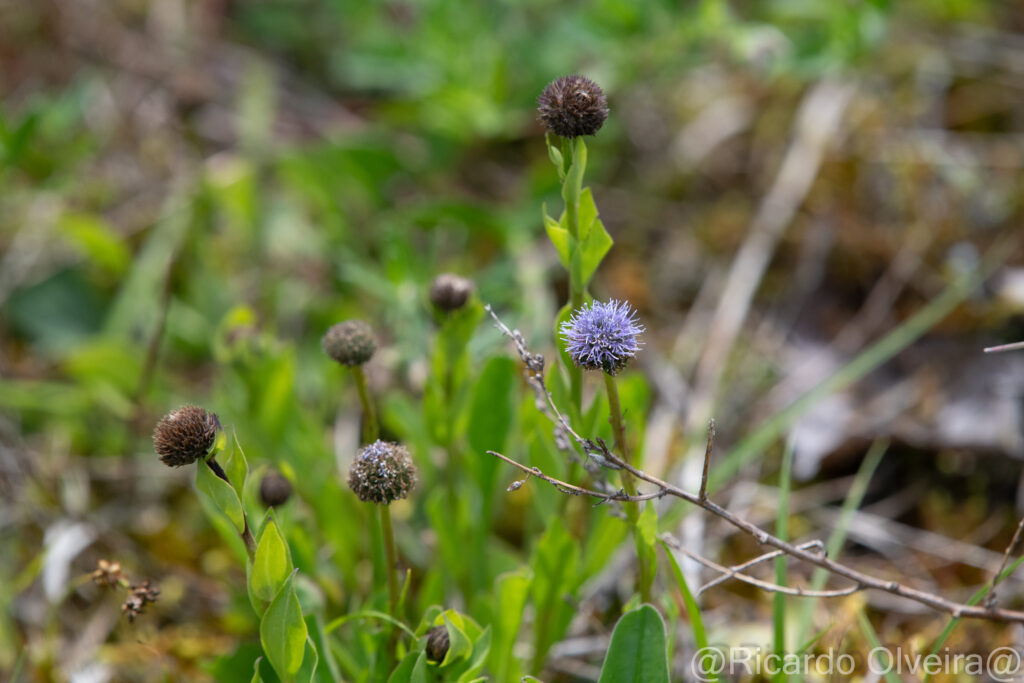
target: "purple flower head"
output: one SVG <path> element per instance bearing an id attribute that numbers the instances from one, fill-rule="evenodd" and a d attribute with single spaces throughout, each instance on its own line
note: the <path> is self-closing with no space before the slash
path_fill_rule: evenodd
<path id="1" fill-rule="evenodd" d="M 565 340 L 567 351 L 576 365 L 586 369 L 602 370 L 612 376 L 627 365 L 641 347 L 638 338 L 645 328 L 636 321 L 636 312 L 625 302 L 611 300 L 606 303 L 595 301 L 576 310 L 570 319 L 561 325 L 561 336 Z"/>

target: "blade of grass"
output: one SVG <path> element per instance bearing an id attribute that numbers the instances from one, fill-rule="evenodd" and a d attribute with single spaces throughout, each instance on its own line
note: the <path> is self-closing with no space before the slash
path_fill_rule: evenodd
<path id="1" fill-rule="evenodd" d="M 873 443 L 861 464 L 842 506 L 838 520 L 826 544 L 826 551 L 829 558 L 838 559 L 847 535 L 849 525 L 854 513 L 860 506 L 869 484 L 889 445 L 888 440 L 878 440 Z M 819 600 L 809 598 L 802 603 L 800 617 L 797 623 L 797 643 L 804 641 L 810 628 L 814 610 Z M 810 585 L 812 590 L 820 590 L 824 587 L 829 574 L 826 570 L 819 568 L 813 572 Z"/>
<path id="2" fill-rule="evenodd" d="M 793 442 L 790 438 L 787 442 L 783 455 L 779 478 L 779 501 L 775 529 L 776 537 L 788 542 L 788 529 L 789 497 L 791 489 L 791 478 L 794 449 Z M 773 596 L 773 615 L 774 651 L 780 658 L 784 658 L 786 653 L 786 596 L 777 591 Z M 787 577 L 787 556 L 783 554 L 775 559 L 775 580 L 778 585 L 785 586 Z M 781 668 L 773 675 L 772 680 L 778 683 L 783 683 L 789 678 Z"/>
<path id="3" fill-rule="evenodd" d="M 697 652 L 707 651 L 708 643 L 706 632 L 699 607 L 671 550 L 662 540 L 660 543 L 667 558 L 680 591 L 690 620 Z M 718 681 L 717 675 L 709 671 L 707 681 Z"/>
<path id="4" fill-rule="evenodd" d="M 877 634 L 866 615 L 863 609 L 859 609 L 857 613 L 858 619 L 863 633 L 869 642 L 873 651 L 882 647 Z M 879 667 L 885 669 L 883 676 L 888 683 L 902 683 L 901 679 L 887 666 L 885 662 L 878 662 Z"/>

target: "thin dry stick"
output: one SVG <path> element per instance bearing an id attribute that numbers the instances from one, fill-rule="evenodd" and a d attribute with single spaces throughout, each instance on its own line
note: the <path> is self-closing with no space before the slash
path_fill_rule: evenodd
<path id="1" fill-rule="evenodd" d="M 757 587 L 768 592 L 779 593 L 796 597 L 830 598 L 850 595 L 861 590 L 856 584 L 846 588 L 833 590 L 814 590 L 785 586 L 761 580 L 742 573 L 733 568 L 723 566 L 686 549 L 677 539 L 668 534 L 662 534 L 660 537 L 666 544 L 702 565 L 722 574 L 714 585 L 733 578 Z M 698 595 L 708 589 L 713 584 L 708 584 L 699 590 Z M 783 554 L 781 550 L 775 554 Z"/>
<path id="2" fill-rule="evenodd" d="M 702 472 L 701 482 L 699 492 L 699 496 L 700 500 L 707 500 L 707 485 L 709 473 L 709 469 L 715 434 L 715 422 L 713 418 L 709 420 L 707 443 Z"/>
<path id="3" fill-rule="evenodd" d="M 785 554 L 782 550 L 776 550 L 761 555 L 738 565 L 732 566 L 727 573 L 714 579 L 701 587 L 696 593 L 699 595 L 713 587 L 725 582 L 732 578 L 734 574 Z M 798 546 L 805 549 L 816 549 L 820 551 L 824 551 L 824 543 L 817 539 L 809 541 Z"/>
<path id="4" fill-rule="evenodd" d="M 582 488 L 549 476 L 536 467 L 529 467 L 497 452 L 486 451 L 531 476 L 541 478 L 565 493 L 595 498 L 602 502 L 612 501 L 635 502 L 668 496 L 679 498 L 723 519 L 735 527 L 755 538 L 760 544 L 772 546 L 786 554 L 848 579 L 854 583 L 855 590 L 875 589 L 896 595 L 953 615 L 958 618 L 971 618 L 1024 623 L 1024 612 L 998 608 L 991 604 L 981 607 L 960 603 L 904 585 L 894 580 L 887 580 L 866 574 L 802 547 L 784 541 L 704 497 L 690 493 L 636 468 L 614 455 L 602 440 L 585 439 L 576 433 L 557 409 L 543 379 L 544 357 L 529 351 L 521 334 L 506 327 L 488 305 L 486 309 L 495 321 L 498 328 L 513 340 L 517 350 L 527 369 L 528 379 L 537 394 L 539 404 L 546 403 L 556 427 L 571 436 L 581 450 L 606 467 L 625 470 L 638 479 L 655 486 L 657 491 L 631 496 L 621 490 L 611 493 Z M 704 460 L 709 461 L 712 453 L 708 447 Z M 710 465 L 705 461 L 704 470 Z"/>
<path id="5" fill-rule="evenodd" d="M 1018 544 L 1024 530 L 1024 519 L 1022 517 L 1011 540 L 1004 551 L 1001 563 L 992 580 L 987 592 L 985 599 L 985 604 L 990 607 L 995 605 L 996 597 L 995 589 L 1004 579 L 1002 575 L 1008 564 L 1010 556 Z"/>
<path id="6" fill-rule="evenodd" d="M 1017 342 L 983 348 L 983 353 L 994 353 L 1010 351 L 1024 349 L 1024 342 Z"/>
<path id="7" fill-rule="evenodd" d="M 788 555 L 820 567 L 854 582 L 852 592 L 869 589 L 879 590 L 903 597 L 959 618 L 975 618 L 995 621 L 1018 622 L 1024 623 L 1024 612 L 997 608 L 993 606 L 979 607 L 953 601 L 904 585 L 897 581 L 878 578 L 864 573 L 798 546 L 782 540 L 709 500 L 702 500 L 697 496 L 635 468 L 610 453 L 604 456 L 637 478 L 657 487 L 658 491 L 630 497 L 622 491 L 611 494 L 577 487 L 545 474 L 535 467 L 531 468 L 499 453 L 488 451 L 492 455 L 498 457 L 531 476 L 535 476 L 551 483 L 560 490 L 578 495 L 585 495 L 605 501 L 616 500 L 624 502 L 646 500 L 667 495 L 682 499 L 719 517 L 753 537 L 761 544 L 774 547 Z"/>

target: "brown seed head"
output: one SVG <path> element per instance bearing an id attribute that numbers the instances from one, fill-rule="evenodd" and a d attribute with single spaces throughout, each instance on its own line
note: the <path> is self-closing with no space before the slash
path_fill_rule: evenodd
<path id="1" fill-rule="evenodd" d="M 328 329 L 321 341 L 322 350 L 330 357 L 342 365 L 351 366 L 361 365 L 370 360 L 378 347 L 372 330 L 368 324 L 360 320 L 349 320 L 337 324 Z"/>
<path id="2" fill-rule="evenodd" d="M 194 405 L 185 405 L 165 416 L 157 425 L 153 434 L 154 448 L 163 463 L 171 467 L 178 467 L 190 464 L 207 455 L 215 442 L 216 433 L 221 426 L 216 415 Z"/>
<path id="3" fill-rule="evenodd" d="M 446 312 L 451 312 L 459 309 L 465 305 L 474 289 L 473 281 L 451 273 L 444 273 L 436 277 L 431 284 L 429 294 L 431 302 L 439 309 Z"/>
<path id="4" fill-rule="evenodd" d="M 91 573 L 92 580 L 99 585 L 112 587 L 120 584 L 125 578 L 119 562 L 109 562 L 104 559 L 99 559 L 97 565 L 97 569 Z"/>
<path id="5" fill-rule="evenodd" d="M 598 85 L 589 79 L 578 75 L 570 75 L 558 79 L 549 84 L 538 98 L 538 106 L 539 118 L 548 130 L 564 138 L 573 138 L 585 135 L 594 135 L 602 126 L 608 115 L 608 109 L 606 97 Z"/>
<path id="6" fill-rule="evenodd" d="M 444 624 L 432 628 L 428 631 L 425 649 L 429 660 L 440 663 L 445 659 L 450 647 L 450 640 L 447 628 Z"/>
<path id="7" fill-rule="evenodd" d="M 292 491 L 292 485 L 290 481 L 276 469 L 271 469 L 265 473 L 260 482 L 260 498 L 265 507 L 272 507 L 282 505 L 287 502 L 291 495 Z"/>
<path id="8" fill-rule="evenodd" d="M 389 504 L 395 500 L 405 498 L 416 483 L 416 469 L 406 448 L 400 444 L 378 441 L 360 450 L 349 472 L 348 485 L 362 501 L 383 504 Z"/>
<path id="9" fill-rule="evenodd" d="M 131 592 L 122 607 L 122 612 L 128 615 L 129 620 L 133 622 L 135 617 L 142 613 L 143 609 L 146 604 L 156 602 L 160 592 L 158 588 L 151 585 L 150 580 L 146 580 L 141 584 L 131 586 Z"/>

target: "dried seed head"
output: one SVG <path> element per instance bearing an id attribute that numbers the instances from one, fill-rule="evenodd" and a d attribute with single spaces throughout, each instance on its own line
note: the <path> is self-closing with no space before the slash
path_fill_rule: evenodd
<path id="1" fill-rule="evenodd" d="M 431 284 L 429 296 L 432 303 L 439 309 L 446 312 L 451 312 L 462 308 L 468 300 L 474 289 L 474 285 L 472 281 L 457 275 L 449 273 L 444 273 L 436 277 Z"/>
<path id="2" fill-rule="evenodd" d="M 129 620 L 133 622 L 135 617 L 142 613 L 143 609 L 146 604 L 156 602 L 160 592 L 158 588 L 151 585 L 150 580 L 146 580 L 141 584 L 131 586 L 131 592 L 122 607 L 122 612 L 128 615 Z"/>
<path id="3" fill-rule="evenodd" d="M 372 330 L 368 324 L 360 320 L 348 320 L 332 326 L 324 335 L 321 342 L 322 349 L 327 355 L 342 365 L 351 366 L 361 365 L 370 360 L 378 347 Z"/>
<path id="4" fill-rule="evenodd" d="M 636 321 L 636 313 L 627 303 L 611 300 L 606 303 L 594 302 L 577 309 L 569 320 L 561 324 L 561 337 L 566 341 L 566 349 L 576 365 L 585 369 L 597 369 L 613 375 L 627 365 L 641 347 L 638 337 L 645 329 Z"/>
<path id="5" fill-rule="evenodd" d="M 265 507 L 273 507 L 281 505 L 287 502 L 291 495 L 292 491 L 292 485 L 290 481 L 276 469 L 271 469 L 264 474 L 260 483 L 260 498 Z"/>
<path id="6" fill-rule="evenodd" d="M 220 425 L 217 415 L 195 405 L 185 405 L 165 416 L 157 425 L 153 434 L 154 448 L 163 463 L 171 467 L 178 467 L 190 464 L 198 459 L 206 457 L 213 445 Z"/>
<path id="7" fill-rule="evenodd" d="M 389 504 L 395 500 L 405 498 L 416 483 L 416 469 L 406 448 L 400 444 L 378 441 L 360 450 L 349 472 L 348 485 L 362 501 L 384 504 Z"/>
<path id="8" fill-rule="evenodd" d="M 104 559 L 99 559 L 97 565 L 97 569 L 91 573 L 91 579 L 98 585 L 111 587 L 119 585 L 122 581 L 126 581 L 119 562 L 109 562 Z"/>
<path id="9" fill-rule="evenodd" d="M 432 628 L 428 631 L 425 649 L 429 660 L 440 663 L 445 659 L 450 647 L 450 640 L 447 628 L 444 624 Z"/>
<path id="10" fill-rule="evenodd" d="M 573 138 L 585 135 L 594 135 L 602 126 L 608 115 L 608 109 L 606 97 L 600 87 L 590 79 L 577 75 L 563 76 L 549 84 L 538 98 L 538 106 L 539 118 L 548 130 L 564 138 Z"/>

